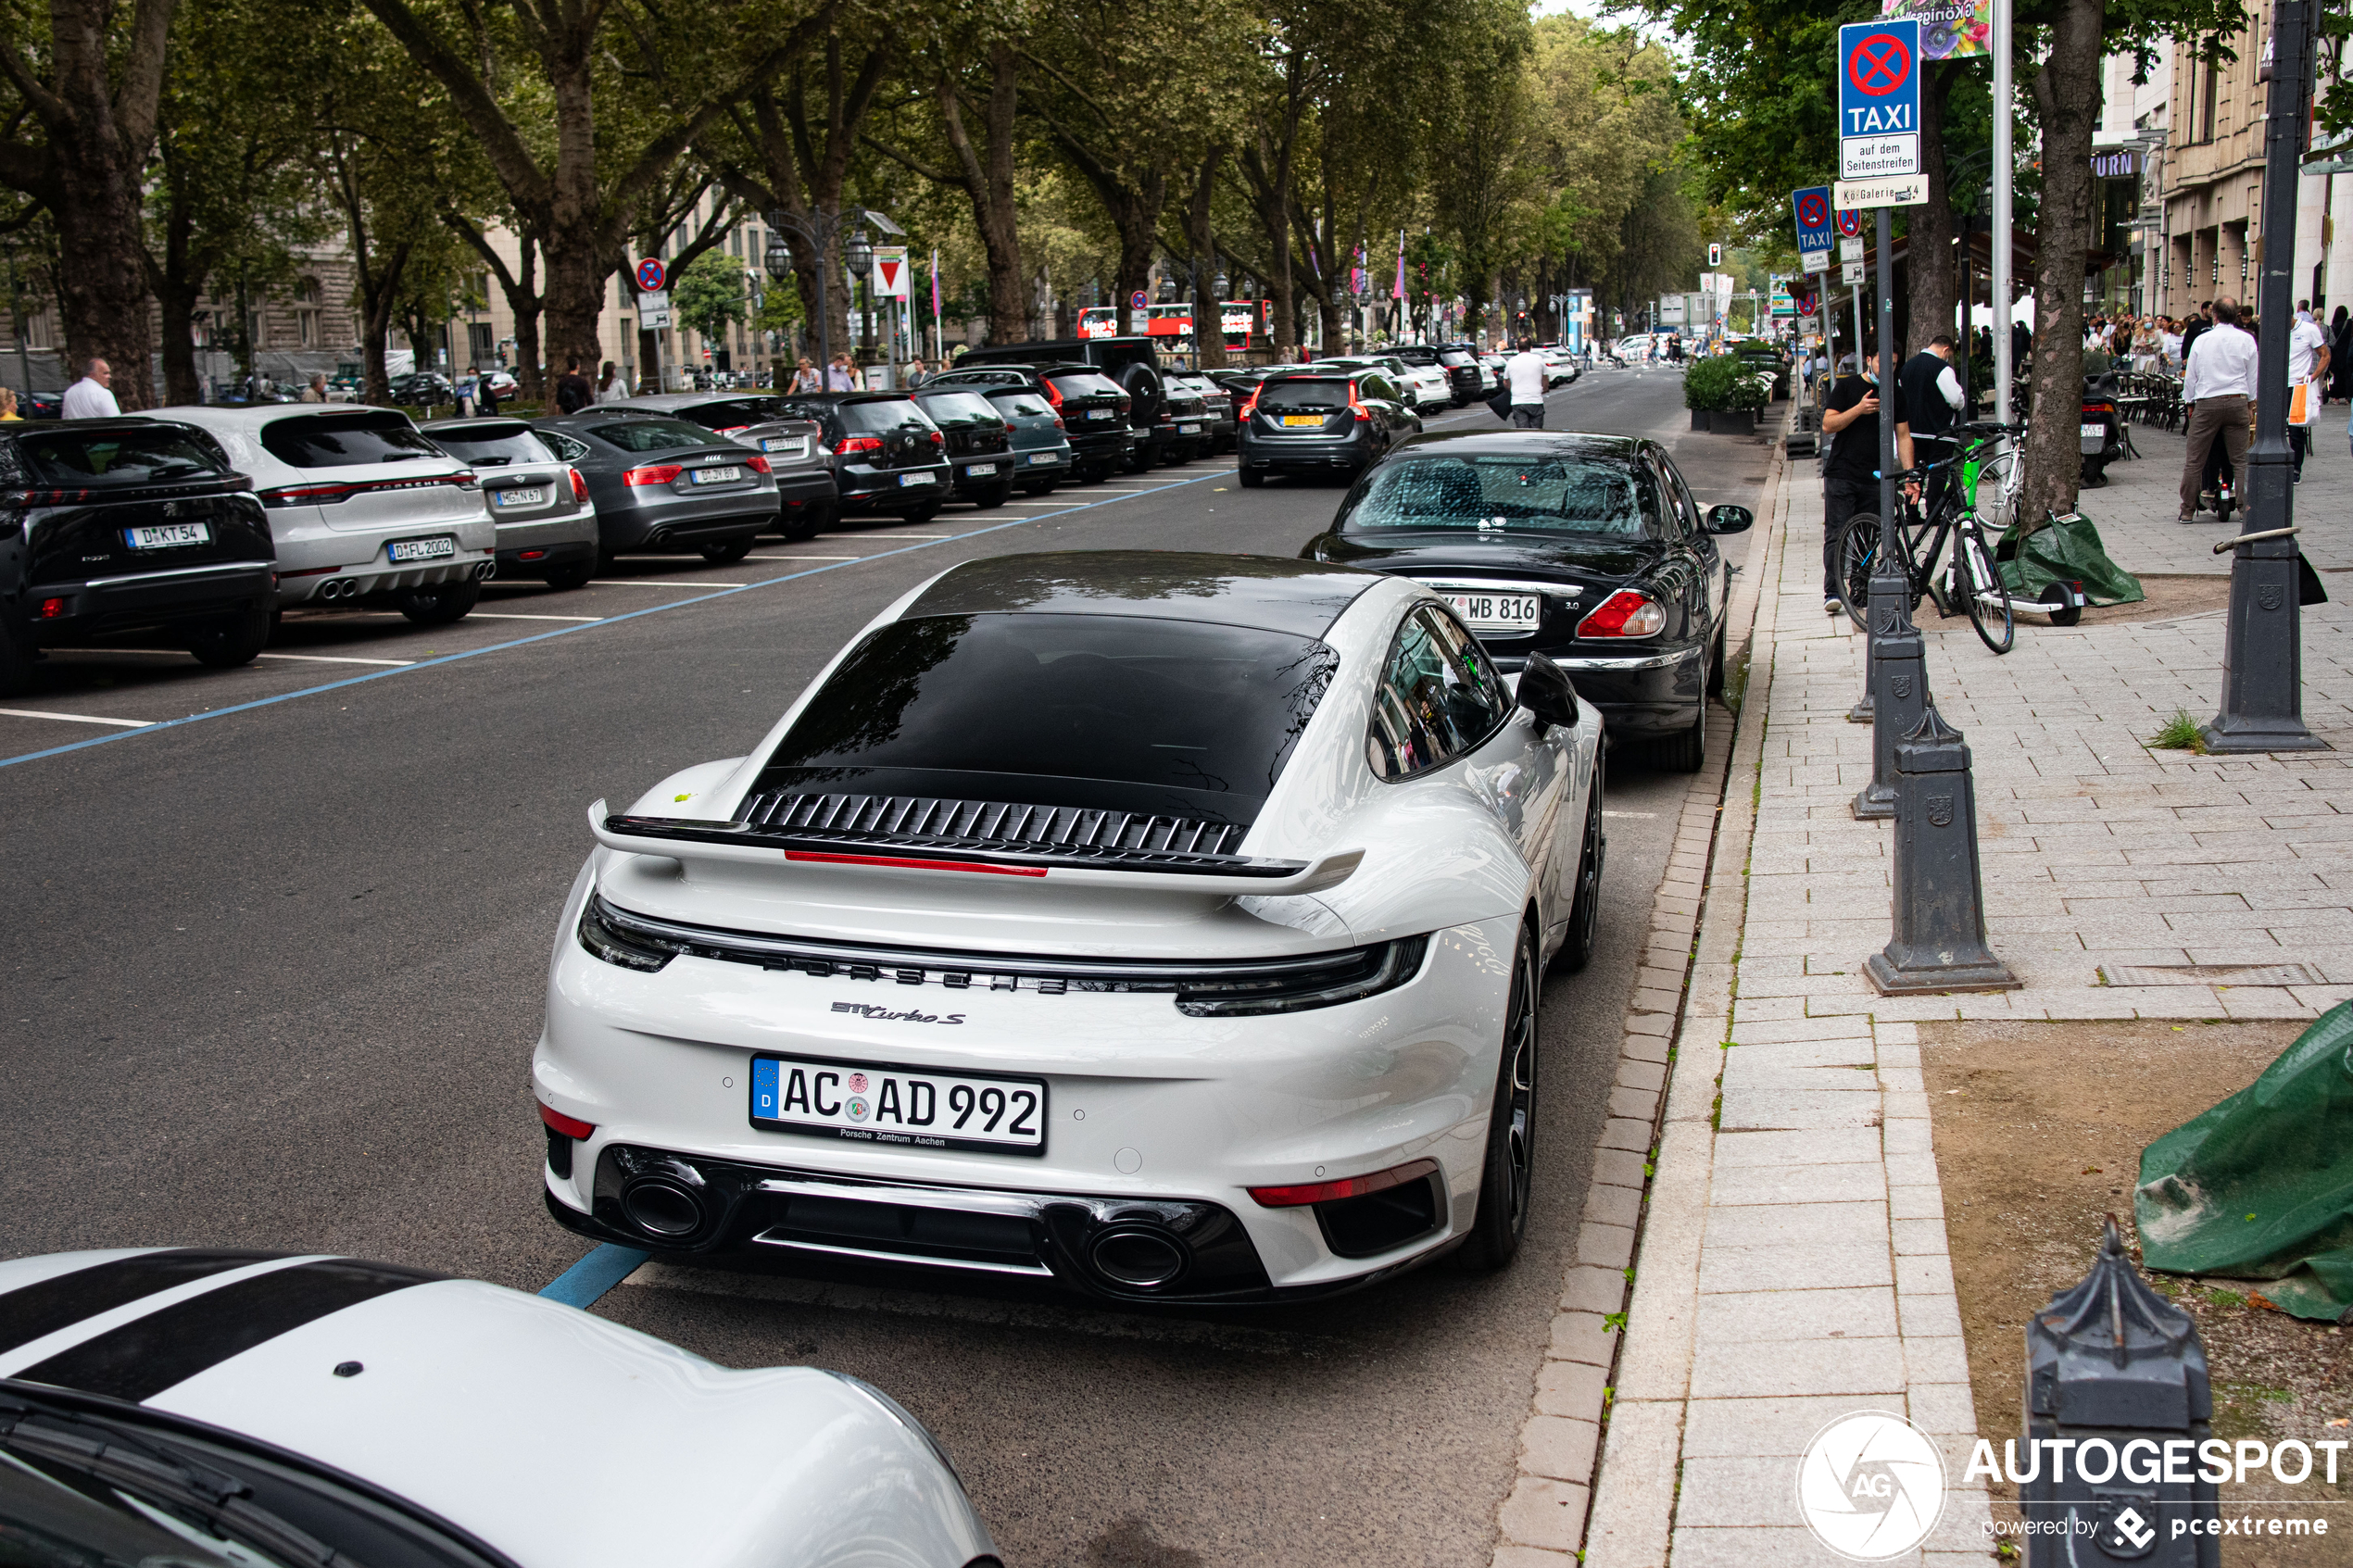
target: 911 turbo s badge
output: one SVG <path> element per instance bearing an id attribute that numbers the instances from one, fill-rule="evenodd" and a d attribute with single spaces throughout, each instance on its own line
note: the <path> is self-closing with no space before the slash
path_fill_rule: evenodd
<path id="1" fill-rule="evenodd" d="M 894 1011 L 883 1007 L 860 1003 L 837 1001 L 831 1004 L 832 1010 L 838 1013 L 849 1013 L 878 1021 L 897 1021 L 959 1025 L 966 1021 L 963 1013 L 932 1014 L 914 1010 Z"/>

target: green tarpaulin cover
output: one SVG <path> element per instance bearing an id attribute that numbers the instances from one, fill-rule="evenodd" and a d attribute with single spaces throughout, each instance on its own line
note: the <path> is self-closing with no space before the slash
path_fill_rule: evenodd
<path id="1" fill-rule="evenodd" d="M 1996 552 L 2005 585 L 2013 596 L 2032 599 L 2054 581 L 2065 580 L 2078 583 L 2091 606 L 2108 606 L 2138 602 L 2145 597 L 2138 579 L 2113 562 L 2106 554 L 2095 527 L 2089 518 L 2074 514 L 2048 519 L 2046 524 L 2021 534 L 2014 524 L 1998 544 Z"/>
<path id="2" fill-rule="evenodd" d="M 2296 1317 L 2345 1323 L 2353 1310 L 2353 1002 L 2328 1011 L 2250 1085 L 2147 1147 L 2143 1154 L 2134 1206 L 2147 1268 L 2261 1282 L 2260 1295 Z"/>

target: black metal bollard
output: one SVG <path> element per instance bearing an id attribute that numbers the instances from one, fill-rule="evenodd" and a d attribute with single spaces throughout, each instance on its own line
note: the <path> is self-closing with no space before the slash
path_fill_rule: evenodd
<path id="1" fill-rule="evenodd" d="M 1870 583 L 1869 668 L 1866 696 L 1873 730 L 1874 777 L 1854 800 L 1852 809 L 1857 820 L 1885 819 L 1895 816 L 1895 753 L 1898 743 L 1916 729 L 1929 703 L 1924 659 L 1924 641 L 1910 618 L 1910 583 L 1900 560 L 1890 560 L 1894 552 L 1881 550 Z"/>
<path id="2" fill-rule="evenodd" d="M 2125 1562 L 2142 1568 L 2218 1568 L 2219 1538 L 2209 1528 L 2219 1515 L 2216 1484 L 2203 1479 L 2196 1445 L 2211 1436 L 2212 1405 L 2207 1361 L 2193 1320 L 2147 1286 L 2126 1256 L 2117 1223 L 2108 1219 L 2099 1257 L 2084 1279 L 2058 1295 L 2027 1324 L 2024 1446 L 2007 1461 L 2029 1531 L 2028 1568 L 2082 1568 Z"/>
<path id="3" fill-rule="evenodd" d="M 1895 746 L 1897 830 L 1893 849 L 1893 936 L 1882 951 L 1868 959 L 1864 971 L 1882 995 L 2016 989 L 2022 984 L 1986 946 L 1969 753 L 1960 735 L 1928 705 L 1915 731 Z"/>

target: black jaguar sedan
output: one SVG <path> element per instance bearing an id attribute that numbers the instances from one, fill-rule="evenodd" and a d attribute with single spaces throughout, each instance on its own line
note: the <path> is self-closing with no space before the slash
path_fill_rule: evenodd
<path id="1" fill-rule="evenodd" d="M 1620 436 L 1514 431 L 1413 436 L 1354 483 L 1329 529 L 1308 542 L 1302 557 L 1410 577 L 1445 596 L 1503 670 L 1515 670 L 1539 651 L 1571 675 L 1581 696 L 1601 709 L 1614 740 L 1648 742 L 1665 767 L 1694 772 L 1705 759 L 1705 699 L 1721 689 L 1730 571 L 1714 537 L 1746 531 L 1755 520 L 1748 508 L 1724 504 L 1702 513 L 1667 453 L 1654 441 Z"/>

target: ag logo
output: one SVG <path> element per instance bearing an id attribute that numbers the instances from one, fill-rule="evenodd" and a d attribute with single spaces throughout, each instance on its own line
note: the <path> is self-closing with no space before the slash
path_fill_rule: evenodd
<path id="1" fill-rule="evenodd" d="M 2159 1537 L 2155 1523 L 2158 1512 L 2153 1494 L 2145 1492 L 2095 1491 L 2095 1515 L 2094 1536 L 2100 1550 L 2112 1559 L 2133 1560 L 2146 1555 Z"/>
<path id="2" fill-rule="evenodd" d="M 2258 587 L 2257 597 L 2259 607 L 2266 611 L 2274 611 L 2281 608 L 2284 598 L 2283 591 L 2278 584 L 2262 584 Z"/>
<path id="3" fill-rule="evenodd" d="M 1834 1420 L 1816 1435 L 1799 1463 L 1795 1485 L 1798 1512 L 1818 1540 L 1837 1555 L 1857 1562 L 1879 1562 L 1907 1554 L 1931 1534 L 1942 1512 L 1945 1474 L 1942 1457 L 1930 1437 L 1902 1416 L 1881 1411 L 1863 1411 Z"/>
<path id="4" fill-rule="evenodd" d="M 1938 828 L 1948 827 L 1953 820 L 1955 797 L 1950 795 L 1934 795 L 1927 797 L 1926 802 L 1928 818 L 1931 825 Z"/>

